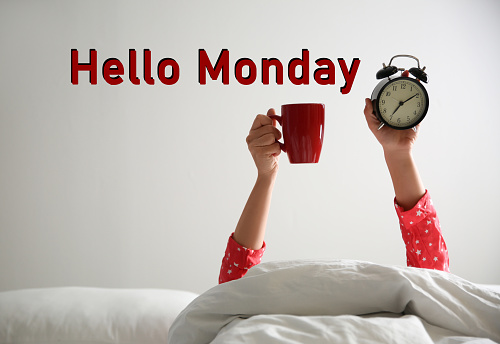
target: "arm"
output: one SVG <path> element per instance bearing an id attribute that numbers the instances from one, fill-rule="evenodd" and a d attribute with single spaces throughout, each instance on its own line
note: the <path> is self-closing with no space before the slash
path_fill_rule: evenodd
<path id="1" fill-rule="evenodd" d="M 412 156 L 412 148 L 417 137 L 417 133 L 411 129 L 405 130 L 395 130 L 386 126 L 378 130 L 380 122 L 373 113 L 373 108 L 370 100 L 366 98 L 366 103 L 364 113 L 369 127 L 372 132 L 383 148 L 386 163 L 390 173 L 396 197 L 397 203 L 405 209 L 409 209 L 413 208 L 426 192 Z"/>
<path id="2" fill-rule="evenodd" d="M 268 215 L 270 207 L 272 192 L 274 185 L 276 175 L 271 175 L 269 176 L 258 176 L 255 184 L 237 224 L 233 237 L 238 244 L 250 249 L 257 250 L 263 247 L 264 238 Z"/>
<path id="3" fill-rule="evenodd" d="M 449 262 L 448 251 L 441 231 L 438 217 L 429 195 L 424 187 L 411 153 L 413 145 L 417 137 L 417 133 L 411 129 L 405 130 L 395 130 L 386 126 L 378 130 L 380 123 L 373 113 L 373 108 L 370 99 L 366 99 L 364 112 L 368 126 L 383 148 L 385 160 L 388 167 L 395 192 L 395 205 L 400 225 L 401 234 L 406 247 L 407 266 L 449 271 Z"/>
<path id="4" fill-rule="evenodd" d="M 255 118 L 246 141 L 257 168 L 258 173 L 256 182 L 241 215 L 233 235 L 229 239 L 225 254 L 222 263 L 219 279 L 219 283 L 230 281 L 244 276 L 249 268 L 259 263 L 265 248 L 264 238 L 273 189 L 278 170 L 278 163 L 281 150 L 276 140 L 281 138 L 281 132 L 274 126 L 274 122 L 269 116 L 259 115 Z M 270 109 L 267 114 L 275 114 L 274 109 Z"/>
<path id="5" fill-rule="evenodd" d="M 397 203 L 404 209 L 409 209 L 413 208 L 426 192 L 412 156 L 411 151 L 403 152 L 396 152 L 384 150 L 384 155 L 391 177 L 396 197 Z"/>
<path id="6" fill-rule="evenodd" d="M 234 233 L 234 240 L 241 245 L 247 248 L 254 249 L 260 249 L 263 244 L 267 220 L 270 207 L 272 192 L 279 167 L 278 162 L 281 150 L 276 140 L 281 138 L 281 134 L 277 128 L 273 125 L 273 121 L 270 117 L 262 115 L 258 115 L 255 119 L 249 134 L 246 140 L 250 151 L 256 165 L 258 172 L 257 180 L 242 213 Z M 269 109 L 268 115 L 275 114 L 274 109 Z"/>

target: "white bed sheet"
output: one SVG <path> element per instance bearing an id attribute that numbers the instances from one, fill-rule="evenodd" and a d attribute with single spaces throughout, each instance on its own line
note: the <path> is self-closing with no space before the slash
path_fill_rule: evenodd
<path id="1" fill-rule="evenodd" d="M 494 291 L 498 293 L 500 293 L 500 285 L 488 284 L 476 284 L 481 288 L 486 288 Z"/>
<path id="2" fill-rule="evenodd" d="M 445 272 L 403 267 L 386 266 L 365 262 L 343 260 L 339 261 L 296 261 L 265 263 L 253 268 L 244 278 L 217 286 L 198 297 L 181 313 L 172 326 L 169 336 L 169 344 L 206 343 L 391 343 L 487 343 L 500 342 L 500 294 Z"/>

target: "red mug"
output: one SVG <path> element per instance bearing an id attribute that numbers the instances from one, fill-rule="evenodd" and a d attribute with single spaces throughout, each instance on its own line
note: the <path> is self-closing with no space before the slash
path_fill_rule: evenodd
<path id="1" fill-rule="evenodd" d="M 318 103 L 303 103 L 301 104 L 287 104 L 281 106 L 281 116 L 273 115 L 268 116 L 279 122 L 282 127 L 283 139 L 284 143 L 279 142 L 281 149 L 287 153 L 290 163 L 318 163 L 322 147 L 324 134 L 324 127 L 325 105 Z"/>

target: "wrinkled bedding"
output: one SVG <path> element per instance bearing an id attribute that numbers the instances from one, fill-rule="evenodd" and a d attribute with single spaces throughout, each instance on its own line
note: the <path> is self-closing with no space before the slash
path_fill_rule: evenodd
<path id="1" fill-rule="evenodd" d="M 489 343 L 500 342 L 500 294 L 474 284 L 452 274 L 431 270 L 381 265 L 367 262 L 344 260 L 302 260 L 266 263 L 253 267 L 244 278 L 216 286 L 198 297 L 176 318 L 169 332 L 169 344 L 200 343 L 442 343 Z"/>

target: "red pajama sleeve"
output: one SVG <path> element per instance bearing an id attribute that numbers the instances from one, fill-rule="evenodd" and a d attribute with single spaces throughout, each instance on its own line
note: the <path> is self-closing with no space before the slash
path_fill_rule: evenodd
<path id="1" fill-rule="evenodd" d="M 414 267 L 432 269 L 449 272 L 449 261 L 448 252 L 440 227 L 439 220 L 428 191 L 426 193 L 412 209 L 406 211 L 396 203 L 396 199 L 394 202 L 400 225 L 401 232 L 403 240 L 406 246 L 407 264 L 410 267 Z M 229 238 L 220 271 L 219 279 L 219 283 L 223 283 L 238 279 L 244 276 L 250 268 L 260 263 L 266 247 L 265 242 L 260 250 L 256 250 L 248 249 L 238 244 L 233 238 L 233 233 Z"/>
<path id="2" fill-rule="evenodd" d="M 264 241 L 262 249 L 256 250 L 248 249 L 238 244 L 233 238 L 233 233 L 229 238 L 224 257 L 222 263 L 219 278 L 219 284 L 238 279 L 244 276 L 250 268 L 260 263 L 266 246 Z"/>
<path id="3" fill-rule="evenodd" d="M 440 270 L 449 272 L 449 261 L 448 252 L 441 230 L 439 220 L 427 189 L 426 193 L 412 209 L 406 211 L 396 203 L 396 199 L 394 202 L 400 225 L 401 232 L 403 240 L 406 246 L 407 264 L 410 267 L 414 267 Z"/>

